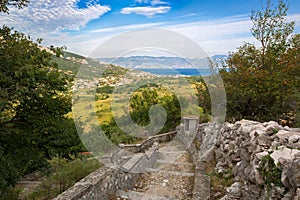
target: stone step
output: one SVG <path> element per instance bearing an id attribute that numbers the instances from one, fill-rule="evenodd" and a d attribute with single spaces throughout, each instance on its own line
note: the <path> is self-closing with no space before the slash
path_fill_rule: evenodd
<path id="1" fill-rule="evenodd" d="M 148 158 L 147 158 L 146 154 L 142 153 L 138 153 L 136 154 L 124 163 L 120 168 L 126 172 L 131 172 L 135 173 L 138 172 L 143 171 L 144 166 L 138 166 L 138 163 L 147 165 Z M 142 159 L 145 162 L 141 162 Z"/>
<path id="2" fill-rule="evenodd" d="M 184 165 L 193 166 L 193 164 L 188 162 L 175 162 L 159 159 L 157 159 L 156 162 L 160 164 L 176 165 Z"/>
<path id="3" fill-rule="evenodd" d="M 176 150 L 172 151 L 173 150 L 167 150 L 159 149 L 159 152 L 163 154 L 185 154 L 188 152 L 186 151 L 180 151 Z"/>
<path id="4" fill-rule="evenodd" d="M 172 175 L 179 176 L 186 176 L 190 177 L 194 176 L 194 173 L 187 172 L 171 171 L 164 170 L 160 169 L 150 168 L 145 168 L 145 172 L 154 173 L 159 173 Z"/>
<path id="5" fill-rule="evenodd" d="M 174 152 L 170 151 L 158 151 L 158 155 L 157 159 L 161 160 L 165 160 L 167 162 L 174 162 L 179 158 L 184 155 L 188 153 L 185 151 L 176 151 L 178 152 L 172 151 Z"/>
<path id="6" fill-rule="evenodd" d="M 133 200 L 175 200 L 175 199 L 171 197 L 161 196 L 154 194 L 148 194 L 140 192 L 132 191 L 131 190 L 127 191 L 118 190 L 117 193 L 117 195 L 124 199 Z"/>
<path id="7" fill-rule="evenodd" d="M 184 151 L 158 151 L 158 159 L 165 160 L 169 160 L 176 161 L 172 159 L 176 158 L 180 158 L 179 157 L 186 154 L 188 152 Z"/>

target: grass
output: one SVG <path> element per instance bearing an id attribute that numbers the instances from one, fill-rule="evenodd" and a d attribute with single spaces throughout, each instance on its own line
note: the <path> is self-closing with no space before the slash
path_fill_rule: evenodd
<path id="1" fill-rule="evenodd" d="M 89 174 L 102 166 L 100 162 L 94 158 L 85 159 L 85 158 L 77 159 L 73 161 L 69 162 L 65 159 L 56 157 L 49 161 L 51 167 L 50 172 L 42 182 L 35 190 L 35 191 L 25 196 L 24 199 L 38 200 L 45 199 L 51 199 L 55 197 L 64 191 Z"/>
<path id="2" fill-rule="evenodd" d="M 220 195 L 214 197 L 213 199 L 218 199 L 225 195 L 226 193 L 226 188 L 230 186 L 234 183 L 234 177 L 232 174 L 232 170 L 230 169 L 228 169 L 226 173 L 220 174 L 215 172 L 214 170 L 215 162 L 214 162 L 207 166 L 206 175 L 210 177 L 211 190 L 211 194 L 217 194 L 219 193 Z"/>
<path id="3" fill-rule="evenodd" d="M 83 133 L 89 133 L 93 126 L 109 124 L 113 117 L 121 117 L 127 113 L 123 110 L 129 107 L 129 103 L 125 97 L 126 96 L 128 98 L 130 88 L 127 92 L 126 88 L 120 93 L 113 93 L 113 94 L 101 92 L 102 93 L 97 93 L 90 89 L 79 89 L 81 90 L 76 92 L 80 95 L 78 95 L 77 100 L 74 101 L 75 105 L 73 108 L 73 112 L 75 113 L 74 117 L 80 120 L 80 121 L 85 127 Z M 162 85 L 157 88 L 157 92 L 160 97 L 171 95 L 175 93 L 175 97 L 182 97 L 183 103 L 181 111 L 182 115 L 190 115 L 192 114 L 201 116 L 201 119 L 207 119 L 207 117 L 202 115 L 203 110 L 199 107 L 195 101 L 195 97 L 190 95 L 195 94 L 195 91 L 193 85 L 180 84 L 177 79 L 170 79 L 169 85 Z M 135 95 L 138 91 L 131 93 L 131 95 Z M 71 112 L 68 117 L 73 117 Z M 113 113 L 112 110 L 112 105 L 113 107 Z"/>

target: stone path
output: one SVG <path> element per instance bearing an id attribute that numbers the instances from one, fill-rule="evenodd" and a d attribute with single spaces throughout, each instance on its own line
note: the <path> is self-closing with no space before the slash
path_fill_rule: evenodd
<path id="1" fill-rule="evenodd" d="M 189 153 L 185 151 L 183 146 L 173 140 L 172 142 L 168 143 L 162 146 L 160 143 L 158 158 L 152 168 L 146 168 L 144 172 L 140 177 L 135 186 L 132 190 L 126 191 L 118 191 L 116 199 L 123 200 L 187 200 L 191 200 L 192 196 L 194 181 L 194 169 Z"/>

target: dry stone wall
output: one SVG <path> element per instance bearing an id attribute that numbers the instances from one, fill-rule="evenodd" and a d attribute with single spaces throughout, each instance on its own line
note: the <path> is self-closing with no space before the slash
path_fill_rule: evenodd
<path id="1" fill-rule="evenodd" d="M 125 190 L 133 188 L 135 183 L 143 169 L 147 167 L 151 167 L 156 159 L 158 146 L 156 142 L 166 142 L 172 140 L 176 134 L 176 132 L 171 132 L 160 135 L 150 137 L 141 144 L 125 145 L 120 145 L 119 151 L 117 151 L 107 159 L 106 157 L 105 161 L 111 161 L 110 167 L 103 167 L 93 172 L 83 179 L 78 182 L 73 186 L 54 199 L 57 200 L 67 200 L 92 199 L 99 200 L 97 199 L 105 200 L 114 199 L 113 197 L 117 190 Z M 147 150 L 146 154 L 144 152 Z"/>
<path id="2" fill-rule="evenodd" d="M 117 188 L 124 189 L 124 190 L 132 188 L 139 175 L 132 173 L 127 173 L 117 169 L 113 169 L 106 167 L 97 170 L 78 182 L 72 187 L 63 193 L 58 196 L 55 200 L 72 200 L 83 199 L 81 200 L 88 199 L 102 199 L 100 200 L 110 199 L 115 193 Z"/>
<path id="3" fill-rule="evenodd" d="M 214 163 L 214 173 L 225 176 L 229 174 L 233 177 L 233 183 L 230 187 L 226 188 L 226 194 L 221 198 L 222 200 L 243 199 L 273 199 L 296 200 L 300 200 L 300 130 L 282 126 L 273 121 L 262 123 L 246 120 L 242 120 L 233 124 L 227 123 L 222 125 L 214 124 L 203 124 L 199 125 L 197 134 L 194 142 L 190 147 L 190 151 L 193 152 L 193 158 L 197 169 L 204 171 Z M 213 199 L 215 194 L 211 194 Z"/>

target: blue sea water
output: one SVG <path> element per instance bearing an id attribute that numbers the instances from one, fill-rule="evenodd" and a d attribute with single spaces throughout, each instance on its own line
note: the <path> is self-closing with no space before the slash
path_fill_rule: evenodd
<path id="1" fill-rule="evenodd" d="M 185 76 L 207 76 L 211 75 L 211 69 L 207 68 L 195 69 L 197 68 L 133 68 L 136 70 L 147 72 L 157 75 L 168 76 L 174 76 L 178 75 Z"/>

